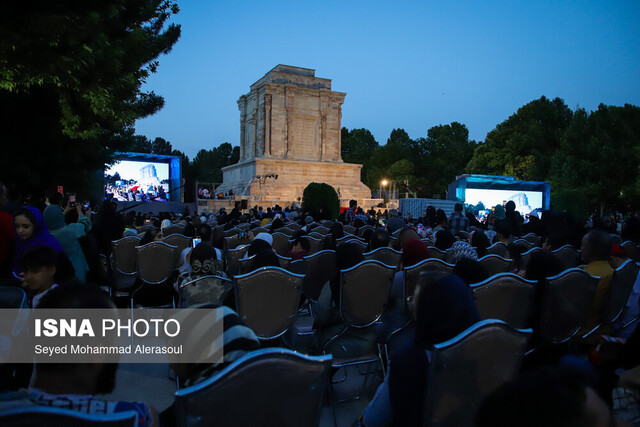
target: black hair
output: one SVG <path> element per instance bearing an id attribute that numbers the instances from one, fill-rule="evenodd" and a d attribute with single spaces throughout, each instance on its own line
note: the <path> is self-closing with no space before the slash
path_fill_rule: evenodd
<path id="1" fill-rule="evenodd" d="M 209 242 L 211 240 L 212 232 L 211 228 L 208 224 L 204 223 L 198 227 L 198 229 L 199 235 L 203 241 Z"/>
<path id="2" fill-rule="evenodd" d="M 435 220 L 436 225 L 441 225 L 439 224 L 447 223 L 448 220 L 446 214 L 443 209 L 439 209 L 436 211 Z"/>
<path id="3" fill-rule="evenodd" d="M 369 250 L 373 250 L 381 247 L 385 247 L 389 245 L 390 239 L 390 234 L 387 230 L 383 229 L 376 229 L 371 235 L 369 242 Z"/>
<path id="4" fill-rule="evenodd" d="M 450 232 L 446 230 L 441 230 L 436 233 L 435 247 L 443 251 L 447 250 L 452 247 L 453 243 L 456 241 L 454 236 Z"/>
<path id="5" fill-rule="evenodd" d="M 591 258 L 588 262 L 595 260 L 608 260 L 612 250 L 612 241 L 611 237 L 607 232 L 600 230 L 593 230 L 585 235 L 584 241 L 585 249 L 588 249 Z"/>
<path id="6" fill-rule="evenodd" d="M 476 248 L 477 253 L 479 258 L 486 255 L 486 250 L 490 245 L 489 239 L 486 235 L 482 230 L 475 230 L 472 235 L 471 241 L 471 245 Z"/>
<path id="7" fill-rule="evenodd" d="M 490 274 L 484 265 L 482 265 L 479 261 L 466 258 L 462 258 L 454 265 L 453 274 L 457 275 L 465 284 L 469 285 L 481 282 L 490 277 Z"/>
<path id="8" fill-rule="evenodd" d="M 45 267 L 57 267 L 58 256 L 55 250 L 50 246 L 40 245 L 31 248 L 24 254 L 20 261 L 20 268 L 24 271 L 37 271 Z"/>
<path id="9" fill-rule="evenodd" d="M 496 233 L 500 234 L 506 239 L 507 239 L 511 236 L 512 232 L 511 228 L 508 222 L 504 220 L 503 221 L 499 221 L 494 224 L 494 229 Z"/>
<path id="10" fill-rule="evenodd" d="M 252 271 L 257 269 L 263 267 L 271 266 L 280 267 L 280 263 L 278 257 L 272 249 L 259 249 L 256 253 L 251 264 Z"/>
<path id="11" fill-rule="evenodd" d="M 462 203 L 456 203 L 454 206 L 454 211 L 457 212 L 462 212 L 463 208 L 463 207 Z"/>
<path id="12" fill-rule="evenodd" d="M 16 212 L 13 217 L 15 218 L 20 215 L 22 215 L 26 216 L 29 221 L 35 226 L 36 222 L 36 219 L 34 214 L 30 209 L 23 207 L 16 211 Z"/>

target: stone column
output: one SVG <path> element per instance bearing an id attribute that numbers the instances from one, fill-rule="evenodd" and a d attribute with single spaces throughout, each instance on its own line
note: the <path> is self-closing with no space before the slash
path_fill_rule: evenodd
<path id="1" fill-rule="evenodd" d="M 264 130 L 264 146 L 265 156 L 270 157 L 271 155 L 271 116 L 272 98 L 272 94 L 265 94 L 265 107 Z"/>
<path id="2" fill-rule="evenodd" d="M 247 152 L 246 147 L 247 142 L 246 139 L 246 100 L 244 96 L 238 100 L 238 107 L 240 111 L 240 156 L 240 161 L 245 160 Z"/>

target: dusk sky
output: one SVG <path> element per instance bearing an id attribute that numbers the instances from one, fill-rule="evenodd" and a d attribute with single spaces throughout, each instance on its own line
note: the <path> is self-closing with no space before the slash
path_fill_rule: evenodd
<path id="1" fill-rule="evenodd" d="M 404 128 L 411 138 L 425 137 L 430 127 L 457 121 L 468 126 L 470 138 L 483 142 L 487 133 L 523 105 L 542 96 L 562 98 L 570 108 L 596 109 L 600 102 L 609 105 L 640 104 L 640 1 L 408 1 L 219 1 L 179 0 L 180 12 L 171 21 L 182 25 L 182 36 L 168 55 L 161 56 L 159 70 L 142 89 L 154 91 L 165 98 L 165 106 L 157 115 L 136 122 L 136 133 L 152 138 L 163 137 L 192 159 L 201 148 L 210 149 L 226 141 L 239 146 L 240 120 L 236 100 L 249 91 L 249 86 L 279 63 L 315 69 L 317 77 L 332 79 L 332 90 L 348 93 L 343 106 L 342 127 L 369 129 L 380 144 L 384 144 L 393 128 Z"/>

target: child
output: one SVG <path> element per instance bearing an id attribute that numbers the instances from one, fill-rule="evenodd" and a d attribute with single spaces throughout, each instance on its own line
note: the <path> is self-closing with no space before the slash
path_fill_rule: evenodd
<path id="1" fill-rule="evenodd" d="M 43 295 L 51 289 L 57 286 L 55 282 L 54 276 L 56 272 L 57 259 L 57 255 L 54 249 L 49 246 L 40 245 L 32 248 L 25 253 L 21 260 L 20 266 L 23 271 L 22 278 L 22 286 L 30 295 L 36 293 L 33 297 L 31 306 L 35 309 Z"/>

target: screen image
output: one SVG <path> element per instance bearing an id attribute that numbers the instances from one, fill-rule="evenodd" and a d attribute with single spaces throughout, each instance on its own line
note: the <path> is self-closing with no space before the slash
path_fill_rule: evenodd
<path id="1" fill-rule="evenodd" d="M 516 210 L 523 215 L 527 214 L 536 209 L 541 210 L 543 205 L 543 193 L 536 191 L 508 190 L 476 189 L 467 188 L 465 194 L 465 203 L 475 205 L 481 202 L 488 209 L 504 202 L 512 200 L 516 205 Z"/>
<path id="2" fill-rule="evenodd" d="M 114 200 L 123 201 L 167 201 L 167 195 L 169 192 L 169 163 L 164 163 L 141 161 L 121 160 L 113 165 L 105 171 L 105 193 L 106 197 L 112 196 Z"/>

